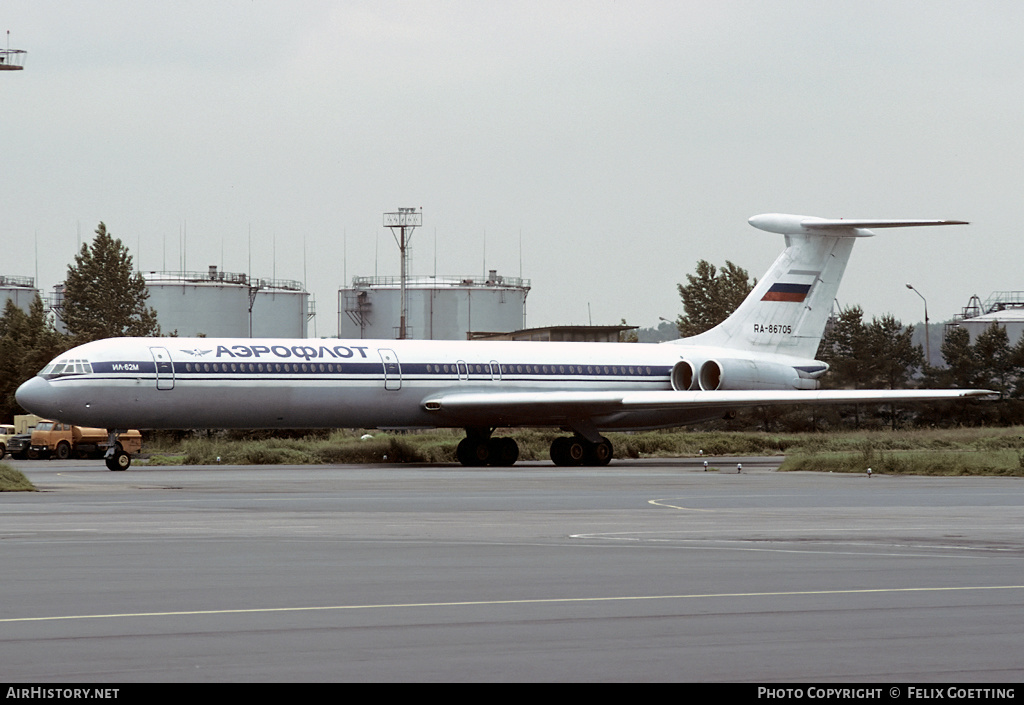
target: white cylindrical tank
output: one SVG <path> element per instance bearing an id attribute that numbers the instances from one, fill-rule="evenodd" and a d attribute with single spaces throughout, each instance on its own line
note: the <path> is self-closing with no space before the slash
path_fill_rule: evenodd
<path id="1" fill-rule="evenodd" d="M 196 272 L 144 272 L 149 297 L 147 304 L 156 310 L 158 320 L 162 333 L 169 334 L 175 332 L 182 337 L 194 337 L 200 335 L 208 337 L 249 337 L 248 310 L 249 286 L 245 275 L 225 272 L 217 272 L 211 268 L 210 273 Z"/>
<path id="2" fill-rule="evenodd" d="M 492 269 L 487 277 L 451 276 L 409 277 L 406 284 L 408 307 L 407 332 L 410 339 L 465 340 L 469 332 L 509 332 L 521 329 L 524 324 L 526 298 L 530 289 L 529 280 L 511 277 L 501 277 Z M 393 277 L 355 277 L 351 287 L 339 290 L 339 338 L 398 338 L 401 313 L 400 279 Z"/>
<path id="3" fill-rule="evenodd" d="M 260 280 L 261 285 L 256 294 L 253 309 L 253 337 L 307 338 L 307 329 L 309 293 L 303 290 L 299 282 L 288 282 Z"/>
<path id="4" fill-rule="evenodd" d="M 19 308 L 28 314 L 31 304 L 39 293 L 35 287 L 33 278 L 20 276 L 0 275 L 0 315 L 6 306 L 7 301 L 11 300 Z"/>
<path id="5" fill-rule="evenodd" d="M 183 337 L 202 335 L 209 337 L 250 337 L 251 322 L 251 337 L 306 338 L 309 294 L 298 281 L 250 279 L 244 274 L 219 271 L 212 265 L 207 272 L 152 272 L 144 273 L 149 294 L 148 305 L 155 309 L 162 332 L 166 334 L 174 332 Z M 250 322 L 250 299 L 252 308 Z"/>
<path id="6" fill-rule="evenodd" d="M 1024 334 L 1024 291 L 993 291 L 983 303 L 978 296 L 972 296 L 967 306 L 962 309 L 962 314 L 954 318 L 955 325 L 961 326 L 967 330 L 972 344 L 976 342 L 978 336 L 985 332 L 994 324 L 1004 328 L 1011 346 L 1016 345 Z"/>
<path id="7" fill-rule="evenodd" d="M 977 341 L 978 336 L 987 331 L 994 323 L 1005 329 L 1010 346 L 1016 345 L 1024 334 L 1024 309 L 1016 308 L 990 312 L 970 319 L 961 320 L 959 324 L 968 330 L 972 344 Z"/>

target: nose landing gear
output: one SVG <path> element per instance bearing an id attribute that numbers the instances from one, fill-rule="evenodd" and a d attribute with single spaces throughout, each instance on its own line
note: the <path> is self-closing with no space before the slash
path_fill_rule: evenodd
<path id="1" fill-rule="evenodd" d="M 108 469 L 112 471 L 122 471 L 126 470 L 130 467 L 131 461 L 130 455 L 121 450 L 117 450 L 111 455 L 105 457 L 105 463 Z"/>
<path id="2" fill-rule="evenodd" d="M 108 448 L 104 456 L 105 463 L 109 471 L 125 471 L 131 466 L 131 455 L 125 452 L 121 443 L 117 441 L 118 431 L 110 431 L 108 434 Z"/>

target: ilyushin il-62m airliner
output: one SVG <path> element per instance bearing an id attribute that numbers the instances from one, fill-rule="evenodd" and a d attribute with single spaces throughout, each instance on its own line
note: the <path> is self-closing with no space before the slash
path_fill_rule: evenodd
<path id="1" fill-rule="evenodd" d="M 785 235 L 786 248 L 738 309 L 719 326 L 694 337 L 660 344 L 304 339 L 115 338 L 88 343 L 61 355 L 16 391 L 19 404 L 36 414 L 78 425 L 109 428 L 112 435 L 122 429 L 257 428 L 465 428 L 467 437 L 458 445 L 457 458 L 465 465 L 512 465 L 520 454 L 513 438 L 493 436 L 494 429 L 508 427 L 556 427 L 572 433 L 551 443 L 551 459 L 558 465 L 604 465 L 614 451 L 602 432 L 673 427 L 720 417 L 740 407 L 802 403 L 894 402 L 987 396 L 987 390 L 818 390 L 818 380 L 829 366 L 814 358 L 855 238 L 873 235 L 872 228 L 966 224 L 962 221 L 920 220 L 848 220 L 765 213 L 748 220 L 755 228 Z M 106 461 L 111 470 L 127 469 L 131 460 L 111 442 Z"/>

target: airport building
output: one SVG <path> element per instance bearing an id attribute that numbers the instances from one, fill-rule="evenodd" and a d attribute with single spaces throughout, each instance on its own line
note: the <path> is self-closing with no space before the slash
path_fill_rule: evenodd
<path id="1" fill-rule="evenodd" d="M 7 301 L 12 300 L 16 306 L 28 313 L 32 303 L 39 292 L 36 288 L 32 277 L 0 275 L 0 314 L 5 309 Z"/>
<path id="2" fill-rule="evenodd" d="M 470 338 L 474 340 L 500 340 L 546 342 L 623 342 L 625 334 L 637 330 L 639 326 L 619 325 L 602 326 L 586 325 L 567 325 L 532 328 L 500 333 L 488 332 L 473 332 Z"/>
<path id="3" fill-rule="evenodd" d="M 449 340 L 466 340 L 473 331 L 510 332 L 523 328 L 525 319 L 525 302 L 531 286 L 528 279 L 500 276 L 496 270 L 490 270 L 487 276 L 409 276 L 406 281 L 407 311 L 407 338 L 412 339 Z M 401 281 L 399 277 L 354 277 L 351 287 L 340 289 L 338 295 L 338 329 L 340 338 L 395 339 L 399 337 L 401 313 Z"/>

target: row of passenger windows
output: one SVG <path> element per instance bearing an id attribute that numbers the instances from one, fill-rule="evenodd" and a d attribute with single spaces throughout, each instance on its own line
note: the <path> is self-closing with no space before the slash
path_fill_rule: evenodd
<path id="1" fill-rule="evenodd" d="M 185 362 L 184 367 L 186 372 L 273 372 L 294 373 L 305 372 L 338 373 L 343 371 L 343 365 L 336 363 L 244 363 L 207 362 L 199 363 Z M 500 373 L 504 375 L 522 374 L 621 375 L 652 375 L 652 368 L 639 366 L 526 365 L 519 364 L 515 365 L 500 364 Z M 482 364 L 435 364 L 429 363 L 424 366 L 427 373 L 436 374 L 469 374 L 492 375 L 494 365 Z M 418 365 L 406 365 L 406 374 L 416 374 Z"/>
<path id="2" fill-rule="evenodd" d="M 218 363 L 197 363 L 185 362 L 185 372 L 286 372 L 309 372 L 340 373 L 342 369 L 342 364 L 322 363 Z"/>
<path id="3" fill-rule="evenodd" d="M 475 374 L 492 374 L 495 366 L 499 367 L 502 375 L 519 374 L 584 374 L 593 375 L 597 374 L 614 375 L 650 375 L 652 371 L 651 367 L 631 366 L 610 366 L 554 365 L 518 364 L 514 365 L 493 363 L 491 365 L 458 363 L 458 365 L 440 364 L 426 364 L 427 373 L 463 374 L 467 372 Z"/>

